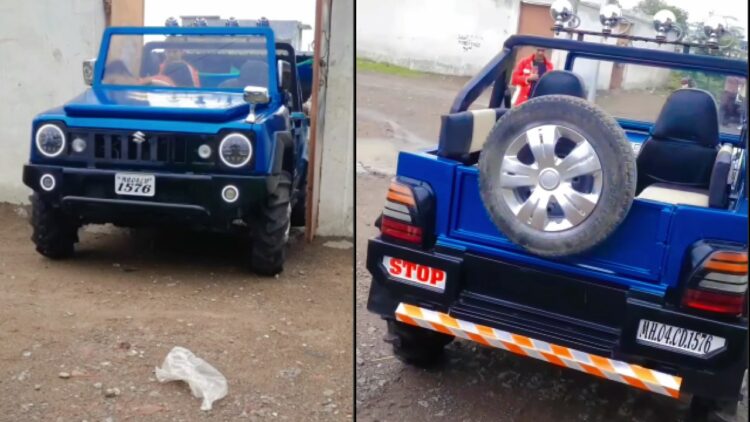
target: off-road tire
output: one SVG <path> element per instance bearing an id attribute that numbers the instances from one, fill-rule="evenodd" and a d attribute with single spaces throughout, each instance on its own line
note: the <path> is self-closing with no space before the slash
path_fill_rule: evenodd
<path id="1" fill-rule="evenodd" d="M 306 199 L 307 187 L 306 176 L 298 187 L 298 191 L 297 200 L 295 204 L 292 209 L 291 220 L 291 225 L 294 227 L 298 227 L 305 226 L 306 222 Z"/>
<path id="2" fill-rule="evenodd" d="M 79 241 L 77 234 L 79 225 L 74 219 L 64 213 L 58 205 L 46 200 L 35 193 L 30 198 L 32 206 L 31 223 L 33 230 L 31 239 L 36 246 L 36 251 L 47 258 L 54 259 L 64 259 L 72 256 L 74 252 L 74 244 Z"/>
<path id="3" fill-rule="evenodd" d="M 392 345 L 394 355 L 403 362 L 417 367 L 428 368 L 433 366 L 438 363 L 443 354 L 445 346 L 452 342 L 455 337 L 448 335 L 403 323 L 399 321 L 391 320 L 387 320 L 388 334 L 384 340 Z"/>
<path id="4" fill-rule="evenodd" d="M 270 192 L 255 222 L 251 250 L 251 265 L 255 273 L 266 276 L 273 276 L 283 271 L 290 224 L 290 196 L 292 183 L 290 173 L 283 172 L 278 176 L 279 180 L 274 191 Z"/>
<path id="5" fill-rule="evenodd" d="M 496 123 L 485 143 L 479 159 L 479 183 L 481 198 L 492 221 L 507 238 L 534 254 L 546 257 L 555 257 L 573 255 L 586 251 L 599 244 L 612 234 L 625 218 L 632 204 L 636 187 L 636 163 L 632 149 L 623 130 L 615 119 L 596 106 L 580 98 L 561 95 L 548 95 L 532 99 L 504 114 Z M 554 124 L 569 127 L 584 136 L 594 149 L 601 163 L 603 185 L 599 201 L 586 219 L 576 226 L 563 231 L 544 232 L 520 223 L 502 197 L 499 176 L 506 150 L 514 140 L 528 129 L 545 124 Z"/>
<path id="6" fill-rule="evenodd" d="M 747 408 L 748 382 L 748 374 L 746 369 L 740 391 L 740 401 L 735 402 L 725 401 L 718 401 L 695 396 L 691 398 L 687 422 L 739 422 L 747 419 L 739 417 Z M 744 410 L 740 407 L 740 402 L 744 402 Z"/>

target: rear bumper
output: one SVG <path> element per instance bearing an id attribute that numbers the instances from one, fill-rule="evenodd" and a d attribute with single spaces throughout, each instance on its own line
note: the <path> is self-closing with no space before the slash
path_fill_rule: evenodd
<path id="1" fill-rule="evenodd" d="M 367 266 L 373 277 L 367 309 L 389 319 L 397 319 L 397 309 L 404 304 L 445 314 L 457 320 L 527 337 L 542 342 L 680 377 L 679 393 L 688 393 L 716 399 L 737 399 L 747 361 L 748 333 L 746 320 L 732 323 L 703 318 L 663 306 L 658 298 L 639 297 L 621 288 L 606 285 L 597 281 L 575 279 L 562 275 L 522 267 L 506 262 L 453 251 L 422 251 L 374 239 L 369 241 Z M 705 357 L 697 357 L 636 343 L 636 330 L 642 318 L 726 338 L 725 348 Z M 385 255 L 444 270 L 446 274 L 445 292 L 438 292 L 398 281 L 390 276 L 382 262 Z"/>
<path id="2" fill-rule="evenodd" d="M 77 216 L 87 223 L 114 223 L 126 225 L 179 224 L 225 228 L 235 220 L 252 214 L 259 206 L 277 179 L 273 176 L 201 175 L 146 172 L 155 175 L 156 188 L 154 197 L 140 197 L 117 195 L 114 191 L 115 170 L 108 170 L 27 164 L 23 168 L 23 183 L 48 200 L 59 203 L 67 212 Z M 227 203 L 221 199 L 221 190 L 228 185 L 235 185 L 241 194 L 235 203 Z M 43 174 L 51 174 L 56 180 L 54 190 L 47 192 L 41 189 L 39 181 Z"/>

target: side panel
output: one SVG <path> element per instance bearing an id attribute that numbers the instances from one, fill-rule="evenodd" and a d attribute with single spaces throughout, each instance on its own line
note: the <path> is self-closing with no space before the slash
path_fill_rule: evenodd
<path id="1" fill-rule="evenodd" d="M 739 243 L 748 246 L 748 225 L 747 214 L 742 214 L 738 212 L 730 212 L 713 209 L 684 206 L 678 206 L 675 210 L 669 235 L 669 252 L 665 264 L 664 279 L 674 286 L 678 281 L 683 261 L 690 246 L 698 240 L 707 239 L 713 239 Z"/>

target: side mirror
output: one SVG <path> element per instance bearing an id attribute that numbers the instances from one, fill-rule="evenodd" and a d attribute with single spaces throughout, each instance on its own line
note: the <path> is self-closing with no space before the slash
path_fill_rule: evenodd
<path id="1" fill-rule="evenodd" d="M 279 85 L 282 90 L 286 90 L 293 93 L 292 78 L 292 72 L 290 63 L 282 60 L 277 60 L 278 68 L 278 79 Z"/>
<path id="2" fill-rule="evenodd" d="M 83 80 L 86 85 L 91 86 L 93 82 L 94 73 L 94 69 L 96 61 L 96 59 L 83 60 L 82 64 Z"/>
<path id="3" fill-rule="evenodd" d="M 250 123 L 254 123 L 256 119 L 255 112 L 255 106 L 259 104 L 267 104 L 270 100 L 269 96 L 268 89 L 264 87 L 252 86 L 245 86 L 243 93 L 243 98 L 250 106 L 250 110 L 249 114 L 245 120 Z"/>

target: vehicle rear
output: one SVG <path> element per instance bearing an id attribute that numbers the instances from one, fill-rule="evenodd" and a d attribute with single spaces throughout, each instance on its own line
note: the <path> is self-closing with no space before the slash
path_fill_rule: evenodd
<path id="1" fill-rule="evenodd" d="M 747 364 L 747 258 L 746 111 L 722 107 L 722 96 L 727 96 L 724 84 L 729 77 L 746 81 L 745 63 L 683 55 L 527 37 L 512 37 L 503 52 L 461 90 L 450 113 L 442 116 L 439 148 L 427 152 L 400 152 L 397 174 L 390 187 L 379 225 L 382 234 L 368 244 L 368 269 L 374 275 L 367 309 L 391 320 L 482 343 L 673 397 L 686 393 L 719 400 L 736 400 Z M 627 65 L 625 85 L 584 94 L 583 98 L 615 116 L 633 150 L 638 172 L 637 189 L 625 216 L 604 240 L 585 250 L 560 257 L 534 253 L 499 229 L 482 193 L 480 161 L 482 146 L 496 122 L 511 109 L 508 85 L 518 49 L 531 45 L 554 49 L 553 60 L 565 71 L 578 75 L 585 83 L 609 86 L 596 81 L 605 70 Z M 695 145 L 695 153 L 685 154 L 686 149 L 672 150 L 674 140 L 689 124 L 670 115 L 683 94 L 673 81 L 686 74 L 702 83 L 697 108 L 709 93 L 719 102 L 716 141 L 708 147 Z M 638 85 L 635 76 L 660 73 L 664 84 Z M 487 109 L 473 104 L 483 95 L 490 100 Z M 705 186 L 683 182 L 705 179 Z M 694 125 L 700 133 L 707 125 Z M 670 177 L 679 180 L 673 184 L 666 183 Z M 552 219 L 555 206 L 547 208 Z M 712 158 L 696 159 L 704 153 Z"/>

